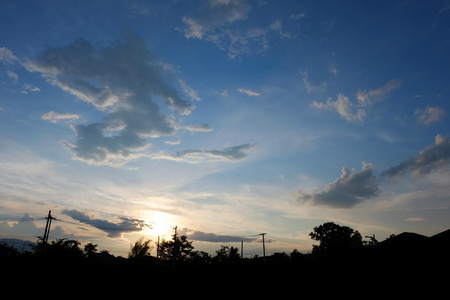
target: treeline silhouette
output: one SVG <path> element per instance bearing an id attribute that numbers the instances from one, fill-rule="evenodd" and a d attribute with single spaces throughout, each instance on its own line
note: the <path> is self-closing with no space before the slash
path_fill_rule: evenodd
<path id="1" fill-rule="evenodd" d="M 450 263 L 450 230 L 428 237 L 413 233 L 405 233 L 394 235 L 382 242 L 377 241 L 375 236 L 368 236 L 364 240 L 359 232 L 349 227 L 328 222 L 314 228 L 309 236 L 319 244 L 314 245 L 310 254 L 303 254 L 295 249 L 289 253 L 277 253 L 264 257 L 256 255 L 250 258 L 242 258 L 237 248 L 227 245 L 221 245 L 214 255 L 196 250 L 186 236 L 172 236 L 172 239 L 161 242 L 158 248 L 152 241 L 142 238 L 132 244 L 127 257 L 115 256 L 105 250 L 99 250 L 97 245 L 89 243 L 82 247 L 80 241 L 69 239 L 59 239 L 46 244 L 40 236 L 30 251 L 21 252 L 12 246 L 4 243 L 0 244 L 0 260 L 2 271 L 19 277 L 31 270 L 51 276 L 62 274 L 73 276 L 78 273 L 88 282 L 102 278 L 112 278 L 131 282 L 137 278 L 151 280 L 155 282 L 172 278 L 182 278 L 186 281 L 210 282 L 217 280 L 243 280 L 254 279 L 274 281 L 313 283 L 324 282 L 345 284 L 377 280 L 428 280 L 434 276 L 441 278 L 439 274 L 447 274 Z M 156 250 L 157 256 L 151 255 L 152 250 Z M 231 279 L 225 276 L 231 272 Z"/>

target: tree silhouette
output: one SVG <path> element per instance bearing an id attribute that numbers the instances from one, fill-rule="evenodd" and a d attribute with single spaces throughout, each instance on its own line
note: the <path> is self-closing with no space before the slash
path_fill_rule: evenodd
<path id="1" fill-rule="evenodd" d="M 190 257 L 191 253 L 194 248 L 192 245 L 192 241 L 188 241 L 186 236 L 184 235 L 180 237 L 173 235 L 173 240 L 168 241 L 164 241 L 160 244 L 159 249 L 159 255 L 162 260 L 181 262 L 188 261 Z"/>
<path id="2" fill-rule="evenodd" d="M 97 251 L 97 244 L 93 244 L 90 242 L 84 246 L 84 253 L 87 258 L 91 258 L 94 257 L 94 256 Z"/>
<path id="3" fill-rule="evenodd" d="M 319 245 L 313 245 L 313 254 L 334 254 L 343 253 L 348 251 L 362 248 L 362 237 L 360 233 L 349 227 L 345 226 L 341 226 L 332 222 L 328 222 L 316 227 L 314 227 L 313 231 L 309 235 L 311 238 L 317 241 L 321 241 Z"/>
<path id="4" fill-rule="evenodd" d="M 128 257 L 130 258 L 134 258 L 136 259 L 145 257 L 150 256 L 151 246 L 150 247 L 151 240 L 144 240 L 144 237 L 142 237 L 133 244 L 135 245 L 130 245 L 131 247 Z"/>
<path id="5" fill-rule="evenodd" d="M 221 245 L 221 248 L 218 250 L 216 250 L 216 255 L 213 259 L 214 262 L 219 263 L 235 263 L 240 261 L 240 257 L 238 253 L 238 248 L 236 248 L 231 246 L 227 246 Z"/>

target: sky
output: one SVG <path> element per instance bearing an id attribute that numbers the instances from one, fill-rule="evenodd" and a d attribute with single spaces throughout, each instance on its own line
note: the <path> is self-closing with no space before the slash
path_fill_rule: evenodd
<path id="1" fill-rule="evenodd" d="M 34 239 L 44 233 L 45 217 L 51 209 L 54 220 L 49 239 L 70 238 L 92 242 L 113 253 L 125 256 L 133 242 L 143 236 L 156 242 L 158 237 L 169 239 L 174 227 L 194 241 L 194 248 L 212 253 L 223 245 L 237 246 L 244 240 L 244 255 L 262 255 L 261 233 L 266 233 L 266 253 L 310 251 L 313 242 L 308 235 L 314 227 L 329 221 L 354 228 L 364 236 L 374 234 L 378 240 L 407 231 L 430 236 L 450 228 L 450 82 L 450 1 L 256 1 L 244 0 L 130 1 L 22 1 L 0 1 L 0 238 Z"/>

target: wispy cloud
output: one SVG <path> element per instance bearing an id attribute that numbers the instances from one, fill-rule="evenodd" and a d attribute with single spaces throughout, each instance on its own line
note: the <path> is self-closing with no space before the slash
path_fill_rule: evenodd
<path id="1" fill-rule="evenodd" d="M 247 89 L 242 88 L 238 88 L 237 91 L 243 94 L 246 94 L 248 96 L 260 96 L 260 93 Z"/>
<path id="2" fill-rule="evenodd" d="M 13 64 L 20 61 L 19 60 L 16 56 L 15 56 L 11 50 L 5 47 L 1 47 L 3 48 L 0 48 L 0 61 L 8 65 Z"/>
<path id="3" fill-rule="evenodd" d="M 280 38 L 282 39 L 286 38 L 290 39 L 294 37 L 289 33 L 282 30 L 282 25 L 281 20 L 276 20 L 270 24 L 269 28 L 279 34 Z"/>
<path id="4" fill-rule="evenodd" d="M 245 0 L 231 0 L 227 1 L 217 0 L 210 0 L 206 2 L 199 8 L 195 17 L 183 17 L 182 20 L 187 27 L 183 30 L 186 38 L 190 38 L 203 39 L 205 33 L 211 31 L 216 27 L 227 23 L 231 23 L 246 18 L 247 14 L 251 7 Z"/>
<path id="5" fill-rule="evenodd" d="M 421 222 L 426 220 L 425 218 L 419 217 L 412 217 L 405 219 L 405 221 L 414 222 Z"/>
<path id="6" fill-rule="evenodd" d="M 15 83 L 17 83 L 17 82 L 19 78 L 17 74 L 10 70 L 8 70 L 6 71 L 9 78 Z"/>
<path id="7" fill-rule="evenodd" d="M 337 95 L 337 99 L 335 102 L 329 97 L 325 103 L 314 100 L 310 107 L 318 109 L 325 109 L 335 111 L 344 119 L 350 122 L 357 122 L 361 123 L 364 122 L 367 115 L 367 108 L 374 104 L 376 102 L 382 101 L 387 95 L 391 91 L 397 88 L 401 85 L 401 81 L 397 80 L 390 80 L 387 84 L 379 88 L 367 92 L 361 91 L 357 91 L 357 103 L 352 103 L 348 97 L 341 93 Z"/>
<path id="8" fill-rule="evenodd" d="M 427 126 L 433 123 L 438 122 L 446 115 L 446 112 L 442 109 L 438 107 L 435 107 L 427 106 L 423 109 L 418 108 L 415 112 L 415 116 L 418 124 L 419 124 Z"/>
<path id="9" fill-rule="evenodd" d="M 401 86 L 401 81 L 399 80 L 393 80 L 395 79 L 391 80 L 385 85 L 379 88 L 366 92 L 362 91 L 358 91 L 357 94 L 357 98 L 360 106 L 365 107 L 370 105 L 376 102 L 382 101 L 387 95 L 389 92 Z"/>
<path id="10" fill-rule="evenodd" d="M 269 46 L 269 39 L 275 35 L 282 39 L 289 38 L 295 38 L 291 34 L 282 30 L 282 25 L 281 20 L 276 20 L 266 26 L 256 27 L 246 29 L 236 28 L 232 26 L 239 21 L 245 20 L 251 10 L 251 6 L 244 0 L 208 0 L 199 7 L 194 15 L 181 17 L 185 28 L 176 28 L 181 31 L 187 39 L 194 39 L 205 40 L 210 42 L 220 49 L 226 52 L 229 58 L 234 59 L 234 58 L 255 53 L 261 53 L 267 50 Z M 291 19 L 297 19 L 305 15 L 299 14 L 298 18 L 294 17 Z"/>
<path id="11" fill-rule="evenodd" d="M 315 85 L 313 84 L 309 81 L 309 73 L 305 71 L 303 74 L 303 81 L 306 89 L 308 93 L 321 92 L 322 92 L 325 90 L 326 86 L 326 82 L 323 83 L 319 85 Z"/>

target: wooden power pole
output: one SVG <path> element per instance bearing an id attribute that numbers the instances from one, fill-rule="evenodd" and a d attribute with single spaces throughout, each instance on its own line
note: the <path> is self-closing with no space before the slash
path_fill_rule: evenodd
<path id="1" fill-rule="evenodd" d="M 264 262 L 266 261 L 265 256 L 265 241 L 264 236 L 268 233 L 260 233 L 262 234 L 258 234 L 262 236 L 263 246 L 263 256 Z"/>
<path id="2" fill-rule="evenodd" d="M 43 243 L 46 244 L 48 243 L 49 234 L 51 226 L 51 222 L 53 218 L 54 219 L 51 214 L 51 210 L 49 210 L 48 216 L 46 218 L 47 220 L 45 229 L 43 239 Z"/>
<path id="3" fill-rule="evenodd" d="M 173 238 L 174 240 L 172 254 L 173 255 L 172 260 L 172 268 L 175 268 L 176 261 L 178 253 L 178 249 L 177 232 L 177 226 L 175 226 L 174 229 L 174 236 Z"/>

